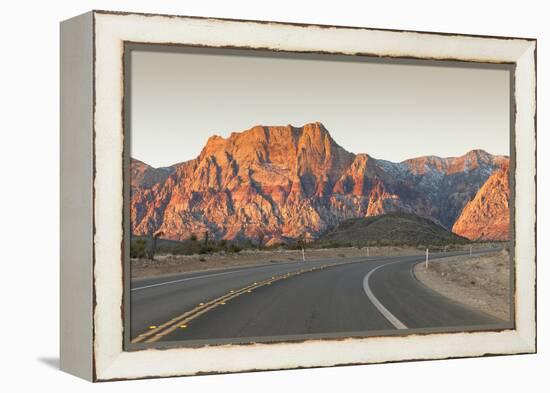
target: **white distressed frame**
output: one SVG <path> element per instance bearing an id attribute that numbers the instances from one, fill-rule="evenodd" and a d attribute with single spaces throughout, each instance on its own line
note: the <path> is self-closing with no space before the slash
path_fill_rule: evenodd
<path id="1" fill-rule="evenodd" d="M 95 295 L 93 349 L 94 380 L 126 379 L 159 376 L 171 376 L 252 370 L 263 370 L 411 360 L 477 356 L 496 354 L 532 353 L 536 351 L 536 253 L 535 242 L 536 220 L 536 100 L 536 40 L 516 39 L 319 26 L 302 26 L 288 24 L 150 15 L 94 12 L 94 128 L 95 177 L 94 182 L 94 291 Z M 515 63 L 516 136 L 515 255 L 516 292 L 515 329 L 495 332 L 452 333 L 336 340 L 312 340 L 301 343 L 230 345 L 197 348 L 151 349 L 123 352 L 123 319 L 121 312 L 123 289 L 121 254 L 123 211 L 123 49 L 125 41 L 151 43 L 169 43 L 208 46 L 231 46 L 307 52 L 331 52 L 347 54 L 368 54 L 376 56 L 425 58 L 467 61 Z"/>

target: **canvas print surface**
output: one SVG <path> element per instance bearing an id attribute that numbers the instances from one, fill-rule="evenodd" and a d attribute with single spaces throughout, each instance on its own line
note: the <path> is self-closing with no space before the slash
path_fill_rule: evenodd
<path id="1" fill-rule="evenodd" d="M 127 199 L 128 219 L 125 226 L 128 245 L 129 340 L 131 344 L 190 344 L 279 341 L 452 331 L 497 330 L 513 326 L 511 239 L 512 233 L 511 121 L 510 70 L 496 65 L 465 66 L 458 64 L 417 61 L 380 60 L 351 56 L 284 54 L 229 49 L 138 47 L 128 52 L 126 87 Z"/>

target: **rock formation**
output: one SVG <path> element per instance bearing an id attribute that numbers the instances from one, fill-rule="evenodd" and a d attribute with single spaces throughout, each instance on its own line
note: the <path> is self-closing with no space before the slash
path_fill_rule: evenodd
<path id="1" fill-rule="evenodd" d="M 453 226 L 452 231 L 471 240 L 507 240 L 509 237 L 510 217 L 509 204 L 510 197 L 509 192 L 509 165 L 506 163 L 498 170 L 493 173 L 477 193 L 473 200 L 467 203 L 460 215 Z"/>
<path id="2" fill-rule="evenodd" d="M 131 221 L 133 234 L 140 235 L 161 230 L 168 239 L 181 240 L 189 238 L 193 234 L 201 238 L 207 230 L 216 239 L 264 239 L 264 243 L 270 244 L 300 237 L 314 238 L 327 229 L 348 218 L 378 215 L 393 211 L 402 211 L 429 218 L 448 229 L 452 227 L 465 206 L 474 196 L 495 170 L 508 162 L 508 157 L 491 155 L 481 150 L 474 150 L 458 158 L 421 157 L 397 163 L 376 159 L 366 154 L 353 154 L 338 145 L 321 123 L 313 123 L 298 127 L 289 126 L 275 127 L 256 126 L 243 132 L 233 133 L 227 138 L 212 135 L 197 158 L 165 168 L 155 169 L 137 160 L 131 160 Z"/>

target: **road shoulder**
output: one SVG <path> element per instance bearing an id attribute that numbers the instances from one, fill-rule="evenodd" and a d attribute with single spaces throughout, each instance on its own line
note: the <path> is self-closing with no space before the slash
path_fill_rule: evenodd
<path id="1" fill-rule="evenodd" d="M 429 288 L 452 300 L 505 321 L 510 321 L 510 258 L 506 249 L 495 253 L 473 256 L 465 255 L 433 260 L 427 269 L 424 262 L 415 265 L 413 271 L 417 280 Z"/>

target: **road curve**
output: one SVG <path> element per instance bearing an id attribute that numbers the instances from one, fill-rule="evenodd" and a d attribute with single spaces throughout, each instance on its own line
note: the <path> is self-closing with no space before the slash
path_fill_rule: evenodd
<path id="1" fill-rule="evenodd" d="M 263 341 L 272 339 L 343 335 L 365 335 L 369 333 L 417 329 L 476 328 L 507 327 L 507 323 L 447 299 L 418 282 L 412 272 L 413 265 L 423 260 L 424 256 L 403 256 L 399 257 L 359 257 L 283 263 L 177 275 L 152 279 L 141 279 L 132 281 L 130 311 L 132 340 L 136 343 L 169 342 L 184 340 L 188 343 L 241 341 L 246 340 Z M 431 258 L 437 258 L 462 254 L 462 252 L 432 254 Z"/>

